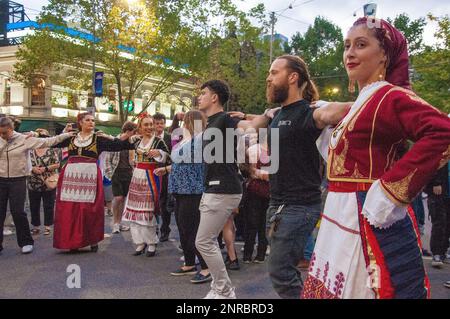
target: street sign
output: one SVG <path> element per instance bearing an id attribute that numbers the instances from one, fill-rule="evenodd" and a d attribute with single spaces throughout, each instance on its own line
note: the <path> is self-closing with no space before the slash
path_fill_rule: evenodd
<path id="1" fill-rule="evenodd" d="M 95 96 L 97 97 L 101 97 L 103 94 L 103 84 L 104 72 L 96 72 L 95 75 Z"/>

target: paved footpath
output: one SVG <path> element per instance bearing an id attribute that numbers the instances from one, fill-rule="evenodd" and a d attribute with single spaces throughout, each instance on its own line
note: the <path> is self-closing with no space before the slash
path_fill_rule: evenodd
<path id="1" fill-rule="evenodd" d="M 52 237 L 40 235 L 36 236 L 35 252 L 30 255 L 22 255 L 16 244 L 15 235 L 5 237 L 4 250 L 0 256 L 0 298 L 132 298 L 195 299 L 204 297 L 209 290 L 209 284 L 194 285 L 189 282 L 190 276 L 175 277 L 168 274 L 182 264 L 179 260 L 181 253 L 177 250 L 178 243 L 174 240 L 159 244 L 156 257 L 150 258 L 143 256 L 136 257 L 132 255 L 134 248 L 128 231 L 117 235 L 111 235 L 102 242 L 98 253 L 92 253 L 88 250 L 73 254 L 52 249 Z M 278 298 L 271 285 L 265 264 L 241 264 L 241 271 L 228 271 L 235 287 L 238 298 L 253 299 L 271 299 Z M 431 260 L 424 260 L 431 280 L 433 298 L 450 299 L 450 289 L 443 287 L 443 282 L 450 280 L 450 265 L 446 265 L 443 269 L 437 270 L 430 267 Z M 67 271 L 68 265 L 79 265 L 81 272 L 81 288 L 68 289 L 67 280 L 70 275 Z M 111 218 L 107 217 L 105 222 L 109 224 Z M 237 245 L 237 251 L 243 246 Z M 110 231 L 109 226 L 106 231 Z"/>

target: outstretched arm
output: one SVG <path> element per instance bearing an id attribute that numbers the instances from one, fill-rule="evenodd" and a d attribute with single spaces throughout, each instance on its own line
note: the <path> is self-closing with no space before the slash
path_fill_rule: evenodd
<path id="1" fill-rule="evenodd" d="M 25 140 L 25 144 L 29 150 L 40 149 L 38 148 L 55 147 L 65 147 L 69 145 L 70 139 L 74 134 L 75 133 L 65 133 L 57 136 L 46 138 L 42 138 L 30 137 Z"/>
<path id="2" fill-rule="evenodd" d="M 354 102 L 331 102 L 325 106 L 315 109 L 313 116 L 315 124 L 318 129 L 322 129 L 329 125 L 333 126 L 338 124 L 345 116 L 349 111 L 353 103 Z"/>

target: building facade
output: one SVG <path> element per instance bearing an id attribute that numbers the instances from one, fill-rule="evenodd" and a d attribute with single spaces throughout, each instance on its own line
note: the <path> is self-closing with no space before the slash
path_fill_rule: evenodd
<path id="1" fill-rule="evenodd" d="M 15 80 L 13 72 L 16 60 L 17 45 L 0 46 L 0 113 L 16 116 L 22 120 L 21 131 L 32 130 L 40 127 L 48 129 L 52 132 L 58 131 L 65 123 L 74 121 L 78 113 L 87 111 L 88 103 L 88 91 L 75 92 L 51 81 L 51 74 L 39 74 L 33 78 L 31 87 L 27 87 L 22 83 Z M 171 125 L 171 120 L 176 113 L 190 109 L 194 103 L 194 93 L 195 86 L 192 81 L 183 80 L 174 84 L 165 94 L 161 94 L 150 104 L 146 110 L 150 115 L 158 112 L 164 114 L 168 119 L 167 125 Z M 117 89 L 115 85 L 104 86 L 104 96 L 95 98 L 97 127 L 109 133 L 118 133 L 121 124 L 118 113 L 119 107 Z M 145 106 L 149 105 L 149 100 L 152 95 L 152 89 L 159 79 L 150 77 L 140 88 L 131 102 L 126 102 L 134 108 L 128 119 L 133 119 L 134 114 L 139 114 Z"/>

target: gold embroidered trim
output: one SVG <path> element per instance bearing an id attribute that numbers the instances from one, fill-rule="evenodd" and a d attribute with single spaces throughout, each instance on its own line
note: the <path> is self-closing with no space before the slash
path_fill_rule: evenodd
<path id="1" fill-rule="evenodd" d="M 443 157 L 439 164 L 439 169 L 440 169 L 445 166 L 450 159 L 450 145 L 449 145 L 446 151 L 442 153 Z"/>
<path id="2" fill-rule="evenodd" d="M 409 203 L 411 200 L 409 196 L 409 186 L 413 177 L 416 173 L 418 169 L 417 168 L 407 176 L 404 178 L 398 181 L 394 182 L 385 182 L 384 180 L 383 185 L 389 192 L 394 197 L 399 201 L 405 203 Z"/>
<path id="3" fill-rule="evenodd" d="M 370 138 L 369 149 L 369 158 L 370 164 L 369 179 L 372 179 L 373 163 L 372 148 L 373 140 L 375 129 L 375 124 L 379 110 L 386 97 L 392 92 L 396 90 L 396 87 L 393 87 L 385 93 L 378 104 L 373 116 L 372 129 Z"/>
<path id="4" fill-rule="evenodd" d="M 395 158 L 395 157 L 397 154 L 397 150 L 400 143 L 403 142 L 403 139 L 402 139 L 397 142 L 393 144 L 392 145 L 390 150 L 387 156 L 386 161 L 386 165 L 384 171 L 386 172 L 390 169 L 391 169 L 394 164 Z M 391 155 L 392 153 L 392 157 Z"/>
<path id="5" fill-rule="evenodd" d="M 358 168 L 358 164 L 356 162 L 355 165 L 354 170 L 351 176 L 349 177 L 357 179 L 364 178 L 365 178 L 365 176 L 359 172 Z"/>
<path id="6" fill-rule="evenodd" d="M 404 88 L 402 87 L 396 87 L 396 90 L 399 91 L 406 93 L 407 96 L 413 101 L 418 102 L 422 104 L 430 107 L 439 113 L 441 113 L 442 115 L 443 112 L 430 104 L 428 102 L 421 98 L 412 91 Z"/>
<path id="7" fill-rule="evenodd" d="M 367 248 L 367 252 L 369 259 L 369 265 L 368 269 L 369 273 L 368 273 L 370 280 L 371 287 L 370 287 L 374 292 L 376 296 L 376 299 L 380 299 L 380 295 L 379 290 L 381 281 L 381 277 L 380 268 L 377 263 L 375 256 L 371 247 L 367 239 L 366 242 Z"/>
<path id="8" fill-rule="evenodd" d="M 340 152 L 339 156 L 333 149 L 332 151 L 334 154 L 332 165 L 332 173 L 334 176 L 347 174 L 349 172 L 345 167 L 345 163 L 349 146 L 349 144 L 348 140 L 344 137 L 343 136 L 344 146 L 343 150 Z"/>

